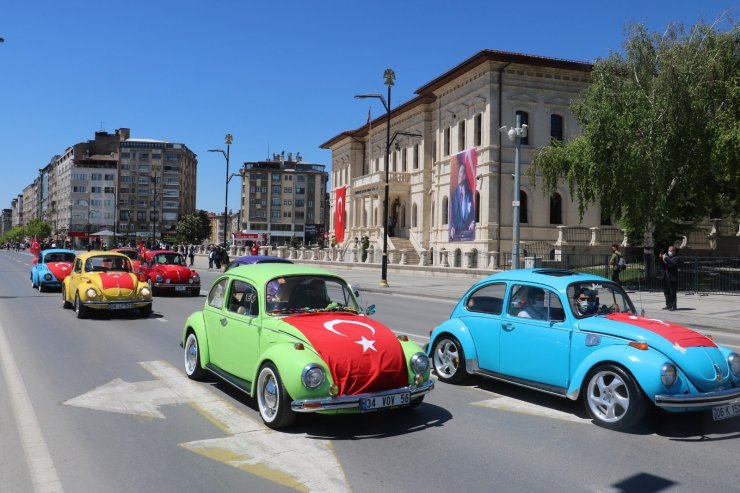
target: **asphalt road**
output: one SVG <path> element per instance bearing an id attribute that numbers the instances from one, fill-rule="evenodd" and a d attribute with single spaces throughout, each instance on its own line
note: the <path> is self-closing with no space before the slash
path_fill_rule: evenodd
<path id="1" fill-rule="evenodd" d="M 740 481 L 740 419 L 715 422 L 706 414 L 671 415 L 656 414 L 634 433 L 617 433 L 602 429 L 588 421 L 580 404 L 489 381 L 471 380 L 458 387 L 439 383 L 418 410 L 354 416 L 304 416 L 287 432 L 277 433 L 263 427 L 253 400 L 215 380 L 195 384 L 184 377 L 179 337 L 186 316 L 201 306 L 205 297 L 156 296 L 153 316 L 142 320 L 132 313 L 77 321 L 72 311 L 62 309 L 60 293 L 39 293 L 29 285 L 29 254 L 0 251 L 0 432 L 4 443 L 0 451 L 0 492 L 60 491 L 75 492 L 276 491 L 311 490 L 318 491 L 566 491 L 580 492 L 735 491 Z M 363 293 L 363 302 L 377 306 L 376 319 L 424 344 L 431 328 L 450 314 L 452 302 L 416 297 Z M 716 341 L 740 347 L 736 335 L 718 333 Z M 204 285 L 209 285 L 216 272 L 203 272 Z"/>

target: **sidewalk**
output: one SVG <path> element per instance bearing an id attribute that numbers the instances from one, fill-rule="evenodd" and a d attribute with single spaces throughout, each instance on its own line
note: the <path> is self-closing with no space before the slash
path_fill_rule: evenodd
<path id="1" fill-rule="evenodd" d="M 381 266 L 377 264 L 373 265 L 301 261 L 306 264 L 320 266 L 339 274 L 352 284 L 359 284 L 361 291 L 387 294 L 415 296 L 456 301 L 463 295 L 472 284 L 485 276 L 463 273 L 458 274 L 451 272 L 443 274 L 421 270 L 412 273 L 396 271 L 389 265 L 387 277 L 389 288 L 380 287 Z M 668 311 L 660 309 L 665 305 L 665 299 L 662 292 L 628 292 L 637 310 L 644 309 L 647 316 L 699 329 L 708 328 L 726 332 L 740 332 L 740 296 L 690 294 L 678 293 L 678 311 Z M 196 255 L 195 267 L 207 270 L 207 257 Z"/>

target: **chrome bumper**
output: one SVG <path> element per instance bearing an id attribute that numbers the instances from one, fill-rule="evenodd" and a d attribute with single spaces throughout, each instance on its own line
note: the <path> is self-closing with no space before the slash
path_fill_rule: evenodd
<path id="1" fill-rule="evenodd" d="M 677 395 L 667 394 L 656 394 L 654 400 L 657 407 L 666 408 L 682 408 L 703 407 L 727 404 L 740 399 L 740 387 L 713 392 L 693 394 L 681 394 Z"/>
<path id="2" fill-rule="evenodd" d="M 181 287 L 187 289 L 196 288 L 196 287 L 200 289 L 200 284 L 192 283 L 194 284 L 171 283 L 152 283 L 152 287 L 157 289 L 168 288 L 172 288 Z"/>
<path id="3" fill-rule="evenodd" d="M 104 308 L 116 305 L 131 304 L 135 308 L 139 308 L 147 305 L 151 305 L 153 301 L 151 300 L 119 300 L 115 301 L 81 301 L 81 305 L 92 308 Z"/>
<path id="4" fill-rule="evenodd" d="M 331 398 L 304 399 L 292 401 L 291 408 L 294 412 L 314 412 L 344 409 L 355 409 L 360 410 L 360 403 L 362 399 L 390 395 L 405 392 L 409 392 L 411 401 L 428 393 L 434 388 L 434 382 L 431 378 L 418 386 L 409 386 L 376 393 L 369 393 Z"/>

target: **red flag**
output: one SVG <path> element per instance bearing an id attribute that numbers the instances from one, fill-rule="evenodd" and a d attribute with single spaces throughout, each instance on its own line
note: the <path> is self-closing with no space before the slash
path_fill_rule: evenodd
<path id="1" fill-rule="evenodd" d="M 140 239 L 139 241 L 138 249 L 142 260 L 146 255 L 146 251 L 147 251 L 142 241 Z"/>
<path id="2" fill-rule="evenodd" d="M 606 316 L 605 318 L 616 321 L 637 326 L 651 331 L 661 336 L 671 342 L 685 348 L 692 347 L 717 347 L 713 341 L 705 336 L 688 328 L 669 322 L 645 317 L 632 315 L 628 313 L 614 313 Z"/>
<path id="3" fill-rule="evenodd" d="M 398 340 L 391 330 L 371 318 L 345 313 L 318 313 L 289 316 L 282 320 L 287 323 L 291 324 L 303 333 L 328 366 L 334 382 L 339 388 L 339 395 L 354 395 L 366 392 L 376 392 L 404 387 L 409 384 L 404 353 Z"/>
<path id="4" fill-rule="evenodd" d="M 344 241 L 344 232 L 345 226 L 344 222 L 345 212 L 345 206 L 346 190 L 344 186 L 336 190 L 335 215 L 334 221 L 335 237 L 336 242 L 340 243 Z"/>
<path id="5" fill-rule="evenodd" d="M 34 236 L 30 248 L 30 253 L 35 256 L 37 256 L 40 252 L 40 246 L 37 240 L 36 236 Z"/>

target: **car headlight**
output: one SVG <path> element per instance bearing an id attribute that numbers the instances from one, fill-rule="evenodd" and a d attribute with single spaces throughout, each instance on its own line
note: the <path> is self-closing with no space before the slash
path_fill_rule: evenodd
<path id="1" fill-rule="evenodd" d="M 88 288 L 85 293 L 86 293 L 87 298 L 94 298 L 96 297 L 98 293 L 97 292 L 94 288 Z"/>
<path id="2" fill-rule="evenodd" d="M 311 363 L 305 366 L 302 372 L 301 378 L 304 386 L 309 389 L 316 389 L 324 382 L 325 378 L 325 373 L 323 369 L 319 365 Z"/>
<path id="3" fill-rule="evenodd" d="M 158 283 L 162 282 L 163 278 L 163 276 L 158 274 L 159 275 L 156 275 L 155 279 Z"/>
<path id="4" fill-rule="evenodd" d="M 199 274 L 195 273 L 193 273 L 192 278 L 194 282 L 198 282 L 200 281 L 200 277 Z"/>
<path id="5" fill-rule="evenodd" d="M 422 374 L 426 372 L 429 368 L 429 362 L 428 358 L 426 354 L 422 352 L 417 352 L 410 358 L 410 363 L 412 370 L 415 374 Z"/>
<path id="6" fill-rule="evenodd" d="M 51 274 L 47 273 L 44 275 L 44 279 L 47 281 L 50 281 L 52 278 Z"/>
<path id="7" fill-rule="evenodd" d="M 143 286 L 140 292 L 143 297 L 148 297 L 151 295 L 151 291 L 148 286 Z"/>
<path id="8" fill-rule="evenodd" d="M 666 363 L 662 365 L 660 373 L 661 378 L 661 382 L 667 387 L 671 387 L 675 383 L 677 376 L 677 371 L 676 366 L 670 363 Z"/>
<path id="9" fill-rule="evenodd" d="M 736 377 L 740 377 L 740 354 L 732 352 L 728 357 L 728 362 L 730 369 L 731 373 Z"/>

